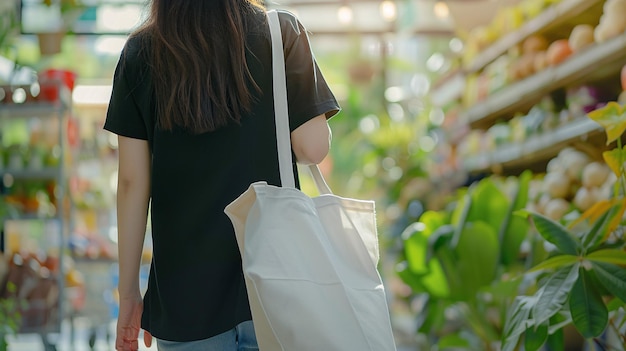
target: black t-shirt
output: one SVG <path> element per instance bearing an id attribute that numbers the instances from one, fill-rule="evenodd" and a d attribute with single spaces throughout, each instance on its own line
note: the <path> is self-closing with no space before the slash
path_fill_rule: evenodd
<path id="1" fill-rule="evenodd" d="M 224 211 L 224 207 L 245 191 L 252 182 L 263 180 L 273 185 L 280 185 L 273 106 L 271 45 L 265 13 L 260 12 L 250 18 L 249 32 L 246 40 L 252 54 L 247 54 L 249 69 L 260 90 L 250 113 L 242 117 L 241 124 L 233 124 L 208 133 L 193 135 L 180 130 L 164 131 L 155 127 L 155 104 L 149 68 L 139 54 L 141 40 L 131 37 L 124 48 L 114 76 L 113 91 L 104 128 L 119 135 L 148 141 L 152 155 L 151 192 L 151 211 L 153 246 L 153 257 L 147 291 L 145 295 L 142 327 L 159 339 L 177 341 L 199 340 L 217 335 L 251 318 L 241 265 L 241 260 L 232 225 Z M 329 118 L 339 111 L 339 106 L 323 77 L 312 54 L 305 29 L 293 15 L 280 11 L 279 15 L 282 31 L 286 69 L 290 125 L 291 131 L 317 115 L 324 114 Z"/>

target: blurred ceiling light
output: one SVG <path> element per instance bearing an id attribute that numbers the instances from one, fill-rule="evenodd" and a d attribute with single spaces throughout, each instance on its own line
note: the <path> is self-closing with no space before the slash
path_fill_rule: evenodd
<path id="1" fill-rule="evenodd" d="M 397 17 L 397 10 L 395 2 L 388 0 L 384 0 L 386 1 L 381 2 L 379 9 L 380 12 L 384 20 L 390 22 L 395 21 Z"/>
<path id="2" fill-rule="evenodd" d="M 339 8 L 337 13 L 338 19 L 340 23 L 346 25 L 352 23 L 353 17 L 353 13 L 351 7 L 344 5 Z"/>
<path id="3" fill-rule="evenodd" d="M 394 86 L 392 87 L 388 87 L 385 91 L 384 95 L 386 100 L 393 103 L 398 102 L 404 99 L 405 97 L 405 93 L 403 88 L 401 87 Z"/>
<path id="4" fill-rule="evenodd" d="M 112 91 L 112 86 L 108 85 L 80 85 L 75 87 L 72 96 L 73 102 L 77 104 L 90 105 L 103 105 L 108 103 L 110 99 Z"/>
<path id="5" fill-rule="evenodd" d="M 463 50 L 464 46 L 462 41 L 461 40 L 461 39 L 454 37 L 456 38 L 452 38 L 449 43 L 449 48 L 455 53 L 461 53 Z"/>
<path id="6" fill-rule="evenodd" d="M 425 96 L 429 92 L 430 88 L 430 81 L 426 75 L 420 73 L 413 76 L 411 80 L 410 84 L 412 91 L 415 96 Z"/>
<path id="7" fill-rule="evenodd" d="M 445 116 L 444 111 L 438 108 L 433 108 L 435 109 L 432 109 L 428 116 L 429 118 L 430 123 L 434 125 L 435 126 L 441 126 L 445 120 Z"/>
<path id="8" fill-rule="evenodd" d="M 442 54 L 437 52 L 432 55 L 431 56 L 426 62 L 426 65 L 428 69 L 432 72 L 436 72 L 440 70 L 441 70 L 444 65 L 445 61 L 445 58 Z"/>
<path id="9" fill-rule="evenodd" d="M 433 8 L 434 13 L 437 18 L 444 19 L 449 17 L 449 8 L 447 4 L 443 1 L 437 1 L 434 6 L 434 10 Z"/>
<path id="10" fill-rule="evenodd" d="M 430 152 L 434 150 L 436 146 L 436 142 L 435 141 L 431 136 L 427 135 L 421 138 L 419 142 L 420 148 L 425 152 Z"/>

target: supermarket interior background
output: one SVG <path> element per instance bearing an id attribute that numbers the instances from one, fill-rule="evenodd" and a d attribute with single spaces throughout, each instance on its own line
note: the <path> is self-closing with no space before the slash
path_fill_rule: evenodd
<path id="1" fill-rule="evenodd" d="M 320 166 L 336 195 L 375 199 L 381 252 L 380 271 L 385 284 L 397 346 L 401 350 L 586 350 L 626 350 L 626 244 L 623 218 L 626 209 L 623 135 L 626 125 L 626 0 L 266 0 L 266 7 L 293 11 L 307 28 L 316 58 L 343 111 L 329 122 L 333 132 L 331 152 Z M 0 350 L 112 350 L 117 312 L 116 221 L 117 137 L 102 129 L 111 90 L 112 76 L 128 34 L 142 21 L 146 0 L 0 0 L 0 215 L 2 222 L 0 265 Z M 152 253 L 148 226 L 143 261 L 147 270 Z M 304 175 L 303 190 L 311 186 Z M 141 281 L 145 283 L 148 271 L 142 271 Z"/>

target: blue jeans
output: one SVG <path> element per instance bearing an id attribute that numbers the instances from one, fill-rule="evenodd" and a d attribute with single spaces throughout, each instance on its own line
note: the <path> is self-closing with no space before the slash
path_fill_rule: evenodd
<path id="1" fill-rule="evenodd" d="M 207 339 L 188 342 L 176 342 L 157 339 L 157 347 L 158 351 L 259 351 L 252 321 L 247 321 L 241 323 L 234 328 L 223 333 Z"/>

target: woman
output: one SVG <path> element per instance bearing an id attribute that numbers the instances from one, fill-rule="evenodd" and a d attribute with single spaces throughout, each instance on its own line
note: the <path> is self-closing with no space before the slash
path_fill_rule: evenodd
<path id="1" fill-rule="evenodd" d="M 117 205 L 120 279 L 119 283 L 120 303 L 116 343 L 116 350 L 137 350 L 139 330 L 144 329 L 144 343 L 149 346 L 154 335 L 159 350 L 257 350 L 238 248 L 231 223 L 224 213 L 224 207 L 246 190 L 250 183 L 261 180 L 280 186 L 274 124 L 270 36 L 265 12 L 259 0 L 153 0 L 147 22 L 131 36 L 123 51 L 114 76 L 113 91 L 104 128 L 119 136 L 119 163 Z M 293 15 L 281 11 L 280 18 L 283 35 L 293 152 L 300 163 L 319 163 L 328 154 L 330 135 L 327 120 L 340 110 L 337 102 L 322 76 L 311 52 L 305 29 Z M 140 260 L 150 203 L 153 254 L 147 291 L 142 299 L 138 281 Z"/>

